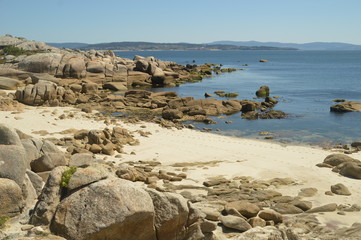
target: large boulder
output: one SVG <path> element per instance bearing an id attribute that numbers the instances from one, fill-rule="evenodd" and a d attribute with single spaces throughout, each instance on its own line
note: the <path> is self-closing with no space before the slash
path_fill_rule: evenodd
<path id="1" fill-rule="evenodd" d="M 330 107 L 330 111 L 337 112 L 356 112 L 361 111 L 361 102 L 353 101 L 344 101 L 346 102 L 339 103 L 334 105 Z"/>
<path id="2" fill-rule="evenodd" d="M 127 240 L 131 240 L 135 239 L 142 240 L 153 240 L 157 239 L 154 227 L 154 208 L 152 203 L 152 199 L 146 191 L 139 187 L 137 187 L 130 182 L 122 179 L 113 178 L 97 182 L 79 190 L 62 200 L 58 207 L 52 223 L 50 226 L 51 231 L 70 240 L 94 240 L 98 239 Z"/>
<path id="3" fill-rule="evenodd" d="M 260 89 L 257 90 L 255 94 L 256 94 L 257 97 L 264 98 L 269 96 L 270 94 L 270 88 L 267 86 L 261 86 Z"/>
<path id="4" fill-rule="evenodd" d="M 27 85 L 27 86 L 16 91 L 15 96 L 16 99 L 20 102 L 30 105 L 41 105 L 47 101 L 55 100 L 56 99 L 61 98 L 64 94 L 64 88 L 62 87 L 58 87 L 55 83 L 47 81 L 40 81 L 34 85 L 32 84 Z"/>
<path id="5" fill-rule="evenodd" d="M 22 83 L 22 82 L 18 80 L 6 77 L 0 77 L 0 89 L 11 90 L 16 90 L 18 86 L 19 87 Z"/>
<path id="6" fill-rule="evenodd" d="M 185 235 L 186 231 L 186 225 L 188 217 L 189 211 L 186 200 L 181 196 L 177 194 L 173 193 L 161 193 L 157 191 L 149 189 L 147 191 L 152 199 L 155 211 L 155 224 L 157 235 L 157 240 L 172 240 L 183 239 Z"/>
<path id="7" fill-rule="evenodd" d="M 38 53 L 36 54 L 27 56 L 20 61 L 18 65 L 19 69 L 22 70 L 35 73 L 48 73 L 52 75 L 55 75 L 57 69 L 60 64 L 63 54 L 57 53 Z"/>
<path id="8" fill-rule="evenodd" d="M 104 73 L 105 71 L 105 63 L 101 61 L 91 61 L 89 62 L 88 62 L 86 66 L 86 70 L 91 73 Z"/>
<path id="9" fill-rule="evenodd" d="M 85 67 L 85 62 L 83 57 L 71 57 L 65 65 L 63 69 L 63 77 L 66 78 L 75 78 L 79 79 L 85 76 L 86 66 Z"/>
<path id="10" fill-rule="evenodd" d="M 18 184 L 12 180 L 4 178 L 0 178 L 0 216 L 3 217 L 11 217 L 21 213 L 22 210 L 24 206 L 24 203 L 22 195 L 22 191 Z"/>
<path id="11" fill-rule="evenodd" d="M 0 124 L 0 178 L 7 178 L 12 180 L 16 182 L 20 186 L 22 186 L 25 176 L 27 165 L 25 155 L 25 151 L 22 145 L 19 137 L 14 129 L 6 125 Z"/>

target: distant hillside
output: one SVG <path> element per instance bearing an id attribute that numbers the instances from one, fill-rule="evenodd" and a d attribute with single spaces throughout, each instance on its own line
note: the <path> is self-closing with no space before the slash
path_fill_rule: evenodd
<path id="1" fill-rule="evenodd" d="M 160 50 L 280 50 L 278 49 L 287 50 L 297 50 L 290 48 L 285 48 L 262 46 L 240 46 L 221 44 L 214 44 L 210 45 L 206 44 L 179 43 L 163 43 L 141 42 L 113 42 L 109 43 L 91 44 L 79 49 L 86 50 L 92 49 L 101 50 L 146 50 L 150 51 L 151 50 L 155 51 Z"/>
<path id="2" fill-rule="evenodd" d="M 73 42 L 70 42 L 66 43 L 45 43 L 48 45 L 54 47 L 61 48 L 65 48 L 76 49 L 85 47 L 89 45 L 90 44 L 82 43 Z"/>
<path id="3" fill-rule="evenodd" d="M 110 43 L 89 44 L 83 43 L 46 43 L 49 45 L 54 47 L 87 50 L 93 49 L 98 50 L 122 50 L 135 51 L 139 50 L 141 51 L 145 51 L 170 50 L 298 50 L 293 48 L 283 48 L 268 46 L 240 46 L 225 44 L 202 44 L 180 43 L 163 43 L 141 42 L 112 42 Z"/>
<path id="4" fill-rule="evenodd" d="M 357 45 L 344 43 L 334 42 L 314 42 L 302 44 L 291 43 L 269 42 L 247 41 L 215 41 L 217 42 L 207 43 L 210 45 L 214 45 L 223 44 L 237 46 L 249 46 L 247 47 L 256 46 L 268 46 L 282 48 L 296 48 L 302 50 L 361 50 L 361 45 Z"/>

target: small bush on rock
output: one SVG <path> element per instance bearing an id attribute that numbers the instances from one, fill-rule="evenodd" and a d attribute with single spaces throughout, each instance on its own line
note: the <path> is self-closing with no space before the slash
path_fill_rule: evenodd
<path id="1" fill-rule="evenodd" d="M 69 181 L 72 175 L 77 171 L 77 167 L 70 167 L 69 169 L 63 172 L 61 182 L 61 187 L 66 188 L 68 187 Z"/>

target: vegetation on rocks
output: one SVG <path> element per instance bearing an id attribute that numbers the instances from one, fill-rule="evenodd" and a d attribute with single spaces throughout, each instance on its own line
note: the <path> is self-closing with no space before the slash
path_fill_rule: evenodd
<path id="1" fill-rule="evenodd" d="M 77 167 L 69 167 L 69 169 L 63 172 L 60 185 L 62 186 L 60 187 L 67 188 L 69 183 L 70 179 L 75 172 L 77 171 Z"/>
<path id="2" fill-rule="evenodd" d="M 29 53 L 29 51 L 17 47 L 12 45 L 11 45 L 4 47 L 2 50 L 3 54 L 5 55 L 9 55 L 18 56 L 23 55 Z"/>
<path id="3" fill-rule="evenodd" d="M 0 229 L 3 229 L 5 227 L 5 223 L 11 218 L 7 217 L 0 216 Z"/>

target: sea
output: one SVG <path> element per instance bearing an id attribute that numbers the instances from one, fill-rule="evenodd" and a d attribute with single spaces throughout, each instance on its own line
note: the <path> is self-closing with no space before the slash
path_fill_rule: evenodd
<path id="1" fill-rule="evenodd" d="M 195 83 L 187 83 L 171 88 L 153 88 L 149 90 L 156 92 L 163 91 L 175 91 L 180 96 L 192 96 L 197 99 L 204 98 L 204 94 L 220 90 L 239 93 L 238 100 L 249 99 L 254 100 L 256 91 L 261 86 L 266 85 L 270 87 L 270 96 L 278 96 L 279 103 L 275 106 L 273 110 L 281 110 L 290 115 L 284 119 L 271 119 L 247 120 L 240 117 L 242 113 L 212 118 L 218 123 L 207 125 L 200 123 L 191 123 L 201 130 L 205 128 L 210 129 L 219 134 L 240 137 L 264 139 L 260 132 L 268 132 L 274 137 L 274 141 L 285 143 L 320 145 L 335 144 L 348 144 L 354 141 L 361 141 L 361 112 L 339 113 L 330 112 L 330 107 L 334 104 L 333 99 L 342 99 L 356 101 L 361 101 L 361 51 L 320 51 L 282 50 L 238 50 L 234 51 L 119 51 L 115 53 L 119 56 L 132 59 L 137 54 L 145 57 L 152 56 L 158 59 L 176 62 L 183 65 L 190 64 L 202 64 L 207 63 L 222 64 L 224 68 L 235 68 L 244 69 L 235 72 L 219 74 Z M 260 62 L 259 59 L 267 59 L 269 62 Z"/>

